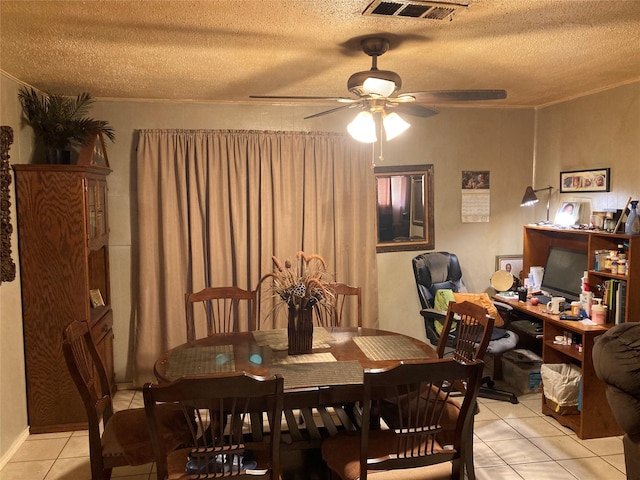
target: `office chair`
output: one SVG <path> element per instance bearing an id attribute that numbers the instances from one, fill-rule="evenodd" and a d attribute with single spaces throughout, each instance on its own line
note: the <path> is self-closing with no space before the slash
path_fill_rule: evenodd
<path id="1" fill-rule="evenodd" d="M 462 278 L 462 273 L 457 255 L 446 252 L 428 252 L 414 257 L 412 262 L 418 295 L 421 303 L 421 314 L 424 320 L 427 337 L 432 344 L 436 345 L 440 344 L 440 335 L 447 311 L 435 310 L 435 298 L 439 290 L 450 290 L 454 292 L 466 294 L 468 300 L 479 303 L 487 309 L 489 315 L 493 317 L 495 322 L 486 352 L 494 357 L 494 376 L 501 375 L 501 369 L 500 356 L 505 352 L 514 348 L 518 341 L 518 336 L 513 332 L 502 327 L 511 309 L 508 305 L 491 302 L 486 294 L 468 294 L 466 287 Z M 513 393 L 500 390 L 494 388 L 494 380 L 490 377 L 485 377 L 478 396 L 517 403 L 517 398 Z M 457 333 L 455 329 L 447 334 L 445 345 L 452 349 L 456 347 L 457 339 Z M 500 309 L 504 313 L 504 317 L 500 314 Z"/>

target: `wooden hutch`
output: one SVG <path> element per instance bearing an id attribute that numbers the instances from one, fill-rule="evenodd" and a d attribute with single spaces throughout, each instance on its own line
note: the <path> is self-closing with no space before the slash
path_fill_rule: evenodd
<path id="1" fill-rule="evenodd" d="M 65 327 L 74 320 L 88 320 L 96 343 L 101 354 L 108 373 L 113 381 L 113 340 L 109 261 L 107 198 L 106 176 L 112 171 L 107 166 L 93 165 L 29 165 L 14 165 L 20 264 L 28 412 L 31 433 L 86 429 L 86 414 L 79 395 L 68 373 L 62 350 L 62 334 Z"/>

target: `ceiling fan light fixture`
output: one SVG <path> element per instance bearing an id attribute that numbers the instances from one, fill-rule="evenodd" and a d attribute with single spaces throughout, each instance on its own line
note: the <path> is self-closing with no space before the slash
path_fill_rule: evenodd
<path id="1" fill-rule="evenodd" d="M 385 70 L 379 70 L 373 67 L 371 70 L 358 72 L 354 73 L 348 80 L 347 85 L 348 90 L 355 95 L 360 96 L 374 94 L 387 97 L 399 90 L 403 84 L 400 77 L 396 72 Z"/>
<path id="2" fill-rule="evenodd" d="M 396 113 L 392 112 L 393 113 L 385 113 L 383 116 L 383 124 L 387 140 L 391 140 L 406 131 L 411 125 L 403 119 Z"/>
<path id="3" fill-rule="evenodd" d="M 356 140 L 363 143 L 373 143 L 377 141 L 375 121 L 371 112 L 367 111 L 361 111 L 347 127 L 347 130 L 352 137 Z"/>
<path id="4" fill-rule="evenodd" d="M 396 84 L 392 81 L 380 78 L 373 77 L 369 77 L 363 82 L 362 89 L 364 94 L 369 95 L 375 95 L 383 97 L 388 97 L 393 94 L 396 89 Z"/>

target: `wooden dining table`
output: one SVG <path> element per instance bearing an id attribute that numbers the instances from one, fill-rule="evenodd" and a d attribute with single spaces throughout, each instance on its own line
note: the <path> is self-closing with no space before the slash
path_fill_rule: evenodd
<path id="1" fill-rule="evenodd" d="M 356 402 L 361 398 L 364 369 L 382 369 L 391 367 L 402 361 L 435 359 L 438 355 L 432 346 L 415 338 L 388 331 L 358 327 L 315 327 L 312 353 L 290 356 L 287 351 L 287 329 L 262 330 L 250 332 L 220 333 L 178 346 L 161 355 L 155 364 L 155 374 L 159 382 L 171 381 L 183 376 L 204 376 L 226 372 L 245 372 L 259 376 L 269 376 L 279 373 L 284 376 L 284 409 L 289 435 L 286 442 L 292 448 L 310 448 L 318 445 L 324 436 L 336 434 L 339 429 L 355 429 L 352 416 L 340 407 Z"/>

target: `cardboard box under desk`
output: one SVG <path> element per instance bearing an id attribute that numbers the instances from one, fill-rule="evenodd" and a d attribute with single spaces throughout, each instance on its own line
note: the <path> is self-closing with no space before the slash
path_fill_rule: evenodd
<path id="1" fill-rule="evenodd" d="M 540 371 L 542 362 L 542 358 L 529 350 L 521 349 L 516 349 L 507 352 L 502 355 L 502 360 L 503 378 L 508 384 L 523 393 L 528 393 L 541 391 L 542 387 L 542 383 Z"/>

